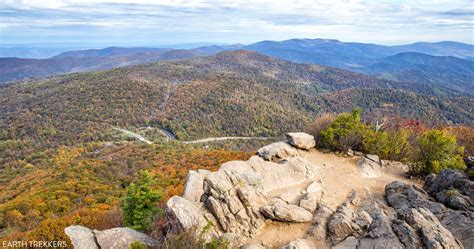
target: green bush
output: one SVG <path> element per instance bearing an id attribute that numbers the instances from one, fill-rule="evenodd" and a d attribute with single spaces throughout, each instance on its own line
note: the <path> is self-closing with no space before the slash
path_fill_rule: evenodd
<path id="1" fill-rule="evenodd" d="M 363 148 L 365 153 L 376 154 L 385 159 L 405 162 L 409 160 L 412 152 L 412 147 L 409 141 L 410 135 L 408 131 L 403 130 L 381 131 L 376 131 L 367 129 L 363 137 Z"/>
<path id="2" fill-rule="evenodd" d="M 368 126 L 361 122 L 361 109 L 356 109 L 349 113 L 343 113 L 337 116 L 337 117 L 326 129 L 321 131 L 321 140 L 323 147 L 334 150 L 345 151 L 349 149 L 361 150 L 363 147 L 363 138 L 365 133 L 369 130 Z"/>
<path id="3" fill-rule="evenodd" d="M 388 156 L 389 151 L 388 140 L 388 134 L 387 132 L 379 131 L 372 131 L 374 130 L 367 129 L 365 133 L 363 135 L 363 140 L 362 142 L 363 146 L 363 150 L 365 153 L 378 155 L 382 158 L 387 158 Z"/>
<path id="4" fill-rule="evenodd" d="M 134 241 L 131 245 L 130 243 L 129 249 L 148 249 L 148 246 L 137 240 L 138 241 Z"/>
<path id="5" fill-rule="evenodd" d="M 158 202 L 162 199 L 161 191 L 156 191 L 151 189 L 152 178 L 147 171 L 139 171 L 139 179 L 137 184 L 131 183 L 127 189 L 127 194 L 124 200 L 123 207 L 124 217 L 124 221 L 127 226 L 139 231 L 147 231 L 153 220 L 154 215 L 162 211 L 157 206 Z"/>
<path id="6" fill-rule="evenodd" d="M 426 175 L 432 173 L 439 173 L 442 169 L 447 168 L 462 170 L 466 170 L 466 165 L 462 159 L 463 147 L 459 146 L 456 141 L 456 137 L 447 133 L 445 130 L 431 130 L 424 133 L 417 141 L 417 151 L 415 157 L 415 162 L 411 168 L 411 173 L 417 175 Z"/>
<path id="7" fill-rule="evenodd" d="M 386 159 L 404 162 L 408 162 L 411 158 L 412 152 L 412 146 L 410 142 L 410 138 L 411 134 L 408 130 L 401 130 L 387 131 L 387 144 L 388 150 Z"/>

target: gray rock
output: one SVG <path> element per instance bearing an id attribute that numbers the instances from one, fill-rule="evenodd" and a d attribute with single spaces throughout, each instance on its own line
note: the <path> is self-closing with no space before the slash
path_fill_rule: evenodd
<path id="1" fill-rule="evenodd" d="M 284 203 L 274 203 L 270 206 L 267 206 L 260 209 L 261 213 L 266 217 L 275 220 L 286 222 L 300 222 L 302 223 L 311 221 L 313 216 L 312 213 L 298 206 Z"/>
<path id="2" fill-rule="evenodd" d="M 355 156 L 362 156 L 365 154 L 363 152 L 359 151 L 354 151 Z"/>
<path id="3" fill-rule="evenodd" d="M 378 164 L 380 164 L 381 163 L 380 159 L 378 155 L 370 154 L 366 154 L 364 157 Z"/>
<path id="4" fill-rule="evenodd" d="M 368 213 L 361 209 L 356 207 L 352 208 L 348 201 L 347 202 L 338 207 L 336 211 L 331 218 L 328 224 L 328 234 L 333 244 L 336 245 L 350 236 L 359 237 L 364 236 L 372 222 L 372 218 Z"/>
<path id="5" fill-rule="evenodd" d="M 309 150 L 311 148 L 315 147 L 315 141 L 314 136 L 302 132 L 298 132 L 296 133 L 287 133 L 286 135 L 288 143 L 299 149 Z"/>
<path id="6" fill-rule="evenodd" d="M 166 214 L 170 226 L 174 232 L 179 232 L 192 229 L 197 230 L 196 232 L 204 231 L 209 222 L 201 208 L 192 202 L 182 197 L 176 196 L 172 196 L 167 202 Z M 205 235 L 204 234 L 205 238 L 209 240 L 213 238 L 218 236 L 219 232 L 217 228 L 213 227 L 214 228 L 209 229 Z"/>
<path id="7" fill-rule="evenodd" d="M 187 175 L 182 196 L 184 198 L 190 201 L 194 202 L 198 202 L 202 199 L 201 198 L 204 193 L 203 186 L 204 178 L 212 172 L 205 170 L 190 170 Z"/>
<path id="8" fill-rule="evenodd" d="M 131 244 L 136 241 L 139 241 L 149 247 L 157 247 L 159 242 L 144 234 L 129 228 L 121 227 L 117 227 L 119 228 L 114 228 L 106 230 L 100 231 L 94 231 L 96 238 L 97 242 L 101 248 L 116 249 L 128 249 Z"/>
<path id="9" fill-rule="evenodd" d="M 279 160 L 299 155 L 296 149 L 287 143 L 285 142 L 277 142 L 269 145 L 267 145 L 261 148 L 257 151 L 257 154 L 264 159 L 270 161 L 279 161 Z"/>
<path id="10" fill-rule="evenodd" d="M 383 172 L 381 165 L 379 161 L 376 162 L 371 159 L 367 158 L 367 156 L 376 156 L 374 155 L 366 155 L 366 157 L 361 158 L 357 163 L 357 165 L 361 173 L 362 177 L 369 178 L 377 178 L 381 176 L 382 176 Z"/>
<path id="11" fill-rule="evenodd" d="M 392 226 L 393 230 L 397 235 L 400 240 L 406 248 L 421 248 L 420 244 L 421 242 L 417 232 L 407 223 L 403 220 L 395 220 Z"/>
<path id="12" fill-rule="evenodd" d="M 330 208 L 323 204 L 320 204 L 314 216 L 313 220 L 312 225 L 308 232 L 308 235 L 314 237 L 316 240 L 321 241 L 325 241 L 327 236 L 326 228 L 327 228 L 330 219 L 333 214 L 333 212 Z"/>
<path id="13" fill-rule="evenodd" d="M 427 176 L 423 187 L 429 195 L 433 197 L 438 201 L 454 209 L 467 210 L 474 211 L 474 182 L 469 179 L 466 173 L 460 171 L 449 169 L 443 169 L 438 176 L 432 174 Z"/>
<path id="14" fill-rule="evenodd" d="M 351 235 L 344 240 L 331 248 L 334 249 L 356 249 L 358 248 L 359 240 Z"/>
<path id="15" fill-rule="evenodd" d="M 415 230 L 417 234 L 419 234 L 420 238 L 423 243 L 424 247 L 429 248 L 464 248 L 462 244 L 445 228 L 433 214 L 430 210 L 422 207 L 417 208 L 410 208 L 398 211 L 399 218 L 403 220 Z"/>
<path id="16" fill-rule="evenodd" d="M 397 236 L 393 231 L 391 226 L 391 222 L 387 216 L 378 208 L 373 214 L 374 218 L 370 226 L 366 237 L 360 239 L 358 246 L 358 248 L 363 249 L 381 249 L 385 248 L 402 249 L 405 247 L 399 240 Z"/>
<path id="17" fill-rule="evenodd" d="M 317 193 L 308 193 L 304 194 L 299 203 L 299 206 L 303 208 L 312 213 L 316 210 L 317 207 L 322 195 L 321 194 L 317 195 Z"/>
<path id="18" fill-rule="evenodd" d="M 442 192 L 438 192 L 435 196 L 436 200 L 440 202 L 451 208 L 461 210 L 470 211 L 474 211 L 474 207 L 472 203 L 470 198 L 466 196 L 461 194 L 458 190 L 454 189 L 449 189 L 451 190 L 443 190 Z"/>
<path id="19" fill-rule="evenodd" d="M 428 196 L 423 191 L 423 190 L 399 181 L 396 181 L 389 184 L 385 187 L 385 191 L 387 203 L 397 211 L 402 209 L 423 207 L 428 209 L 436 215 L 441 215 L 445 209 L 444 205 L 436 202 L 430 201 Z"/>
<path id="20" fill-rule="evenodd" d="M 461 241 L 465 248 L 474 248 L 474 212 L 468 211 L 452 210 L 448 210 L 443 216 L 441 222 L 455 237 Z"/>
<path id="21" fill-rule="evenodd" d="M 351 149 L 348 149 L 346 153 L 347 155 L 353 157 L 351 156 L 355 156 L 355 152 Z"/>
<path id="22" fill-rule="evenodd" d="M 292 241 L 283 247 L 283 249 L 312 249 L 316 248 L 316 247 L 312 241 L 305 239 L 299 239 Z"/>
<path id="23" fill-rule="evenodd" d="M 95 236 L 94 232 L 90 229 L 82 226 L 76 225 L 78 226 L 69 226 L 65 228 L 65 233 L 70 239 L 74 248 L 77 249 L 99 249 L 99 245 L 96 243 Z"/>
<path id="24" fill-rule="evenodd" d="M 320 182 L 312 182 L 306 189 L 307 192 L 310 193 L 314 193 L 320 195 L 318 194 L 322 195 L 323 190 Z"/>

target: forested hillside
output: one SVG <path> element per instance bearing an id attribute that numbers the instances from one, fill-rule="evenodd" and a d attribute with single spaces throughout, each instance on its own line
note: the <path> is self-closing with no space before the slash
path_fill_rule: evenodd
<path id="1" fill-rule="evenodd" d="M 125 188 L 140 169 L 149 169 L 165 196 L 179 193 L 188 169 L 203 168 L 214 169 L 224 161 L 247 158 L 254 153 L 185 145 L 173 142 L 148 145 L 126 142 L 133 139 L 112 128 L 116 127 L 140 131 L 150 139 L 160 136 L 155 129 L 161 127 L 171 131 L 180 140 L 225 136 L 260 136 L 280 138 L 286 132 L 304 130 L 316 116 L 326 112 L 342 112 L 363 106 L 367 120 L 389 116 L 419 119 L 434 124 L 473 124 L 473 98 L 460 92 L 433 85 L 382 80 L 339 69 L 308 64 L 298 64 L 269 57 L 250 51 L 222 52 L 214 56 L 148 64 L 103 71 L 73 74 L 39 80 L 0 85 L 0 236 L 10 239 L 26 238 L 51 240 L 66 239 L 62 229 L 71 224 L 80 224 L 100 229 L 121 225 L 122 218 L 117 209 Z M 239 147 L 234 142 L 228 148 Z M 250 145 L 244 151 L 255 149 Z"/>
<path id="2" fill-rule="evenodd" d="M 2 139 L 31 140 L 51 145 L 70 144 L 80 141 L 103 141 L 109 139 L 112 125 L 121 127 L 136 126 L 158 126 L 167 128 L 181 139 L 190 139 L 212 136 L 235 135 L 249 136 L 254 135 L 272 136 L 282 134 L 287 131 L 304 128 L 312 117 L 326 111 L 346 111 L 365 102 L 370 98 L 370 105 L 366 105 L 368 113 L 379 110 L 391 115 L 400 115 L 413 118 L 426 118 L 432 122 L 467 123 L 472 121 L 472 98 L 462 96 L 457 92 L 431 85 L 381 80 L 342 70 L 314 65 L 298 64 L 271 58 L 253 52 L 238 51 L 221 53 L 214 56 L 171 62 L 163 62 L 99 72 L 67 75 L 50 79 L 2 86 L 0 94 L 0 104 Z M 344 96 L 347 91 L 357 96 L 345 102 L 330 103 L 337 94 Z M 427 117 L 426 108 L 438 115 Z M 350 90 L 338 92 L 339 90 L 358 88 L 357 95 Z M 363 89 L 393 89 L 375 92 Z"/>
<path id="3" fill-rule="evenodd" d="M 454 57 L 442 56 L 431 56 L 426 54 L 409 52 L 411 53 L 402 53 L 377 60 L 377 62 L 369 66 L 358 69 L 356 70 L 365 74 L 377 76 L 383 78 L 407 82 L 412 82 L 425 83 L 448 87 L 449 88 L 465 92 L 470 94 L 474 94 L 474 61 L 465 60 Z"/>

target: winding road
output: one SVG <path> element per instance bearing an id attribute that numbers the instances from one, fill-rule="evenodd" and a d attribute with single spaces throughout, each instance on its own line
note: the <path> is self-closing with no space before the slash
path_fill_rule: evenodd
<path id="1" fill-rule="evenodd" d="M 115 127 L 111 127 L 115 130 L 120 131 L 137 139 L 145 143 L 149 144 L 153 144 L 154 143 L 148 140 L 142 136 L 138 134 L 131 131 Z"/>
<path id="2" fill-rule="evenodd" d="M 158 128 L 160 133 L 161 133 L 167 137 L 167 142 L 174 140 L 184 144 L 194 144 L 210 142 L 228 140 L 264 140 L 271 139 L 268 137 L 240 137 L 236 136 L 230 137 L 213 137 L 202 139 L 190 141 L 182 141 L 176 140 L 176 138 L 173 133 L 169 131 L 164 129 Z M 139 134 L 136 133 L 125 129 L 114 127 L 112 129 L 122 132 L 135 138 L 142 142 L 143 142 L 147 144 L 153 144 L 153 142 L 148 140 Z"/>

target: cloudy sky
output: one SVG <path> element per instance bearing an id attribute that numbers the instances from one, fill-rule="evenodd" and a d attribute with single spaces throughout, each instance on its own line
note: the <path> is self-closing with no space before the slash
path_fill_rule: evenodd
<path id="1" fill-rule="evenodd" d="M 474 43 L 474 0 L 468 0 L 310 0 L 240 0 L 234 1 L 226 0 L 74 0 L 0 0 L 0 45 L 11 44 L 40 43 L 87 43 L 113 45 L 150 45 L 205 42 L 220 43 L 248 43 L 264 40 L 281 40 L 293 38 L 331 38 L 346 41 L 369 42 L 384 44 L 399 44 L 420 41 L 435 41 L 450 40 Z"/>

